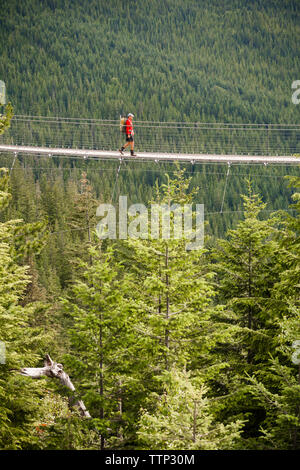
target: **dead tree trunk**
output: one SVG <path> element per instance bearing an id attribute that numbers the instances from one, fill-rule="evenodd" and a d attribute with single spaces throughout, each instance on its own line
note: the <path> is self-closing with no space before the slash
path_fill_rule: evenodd
<path id="1" fill-rule="evenodd" d="M 68 375 L 63 369 L 62 364 L 57 363 L 52 360 L 47 353 L 44 363 L 44 367 L 40 368 L 24 368 L 20 370 L 20 373 L 25 376 L 28 376 L 32 378 L 41 378 L 45 376 L 52 378 L 58 378 L 62 384 L 71 390 L 71 391 L 75 391 L 75 388 Z M 92 418 L 85 406 L 82 400 L 78 400 L 74 405 L 78 407 L 82 416 L 86 418 Z"/>

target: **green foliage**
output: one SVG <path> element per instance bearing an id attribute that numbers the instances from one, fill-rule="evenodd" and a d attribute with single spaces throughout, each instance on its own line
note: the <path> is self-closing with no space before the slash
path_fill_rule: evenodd
<path id="1" fill-rule="evenodd" d="M 9 156 L 1 155 L 0 205 L 0 339 L 6 346 L 6 362 L 0 365 L 0 449 L 299 449 L 299 368 L 291 361 L 294 341 L 299 340 L 299 168 L 292 169 L 291 188 L 285 188 L 283 178 L 288 168 L 238 165 L 228 171 L 221 165 L 174 165 L 128 162 L 120 167 L 118 162 L 80 161 L 17 155 L 13 165 Z M 299 10 L 297 1 L 244 2 L 240 0 L 170 1 L 147 0 L 138 4 L 132 0 L 110 2 L 50 0 L 12 0 L 1 5 L 1 52 L 0 70 L 18 114 L 116 119 L 124 112 L 133 111 L 139 120 L 201 122 L 260 122 L 297 123 L 296 107 L 291 103 L 291 83 L 298 77 Z M 106 241 L 100 244 L 90 227 L 96 226 L 95 208 L 101 201 L 116 203 L 119 194 L 128 194 L 128 203 L 204 203 L 210 236 L 202 250 L 186 252 L 184 240 L 129 239 L 112 246 Z M 65 369 L 72 375 L 78 396 L 83 399 L 93 419 L 84 420 L 68 408 L 65 392 L 47 378 L 37 382 L 17 374 L 21 367 L 38 366 L 49 347 L 55 356 L 65 357 Z M 179 151 L 189 140 L 188 130 L 175 130 L 171 141 L 158 129 L 151 137 L 157 148 Z M 87 125 L 84 133 L 61 130 L 57 138 L 66 145 L 94 144 L 94 134 Z M 47 144 L 48 128 L 23 125 L 21 136 Z M 9 104 L 0 119 L 0 133 L 10 142 L 12 109 Z M 119 136 L 103 134 L 107 147 L 117 147 Z M 268 210 L 285 208 L 293 201 L 291 209 L 268 219 Z M 204 132 L 200 140 L 205 149 L 211 143 Z M 269 133 L 262 132 L 265 147 L 269 146 Z M 281 149 L 284 141 L 279 139 L 271 150 Z M 137 129 L 137 138 L 147 138 L 142 128 Z M 230 143 L 215 143 L 218 152 Z M 251 135 L 244 144 L 252 149 Z M 300 145 L 295 136 L 295 153 Z"/>
<path id="2" fill-rule="evenodd" d="M 261 220 L 259 216 L 265 206 L 260 197 L 253 190 L 252 185 L 248 181 L 248 196 L 243 196 L 244 204 L 244 220 L 238 223 L 237 228 L 228 231 L 226 239 L 219 240 L 214 251 L 215 268 L 218 274 L 219 295 L 217 301 L 224 303 L 225 312 L 218 316 L 218 322 L 224 325 L 231 334 L 216 348 L 216 354 L 219 359 L 226 359 L 227 365 L 218 376 L 213 377 L 212 384 L 213 389 L 220 391 L 223 397 L 216 405 L 223 419 L 233 414 L 237 417 L 241 416 L 248 421 L 244 429 L 243 440 L 255 439 L 260 425 L 265 418 L 265 412 L 259 401 L 255 400 L 250 392 L 245 374 L 268 374 L 270 353 L 273 353 L 277 345 L 280 328 L 279 324 L 282 317 L 276 298 L 272 295 L 276 284 L 280 278 L 280 248 L 277 238 L 278 232 L 276 224 L 278 219 Z"/>
<path id="3" fill-rule="evenodd" d="M 148 449 L 181 450 L 221 450 L 235 448 L 239 440 L 242 424 L 241 420 L 227 425 L 216 423 L 210 409 L 209 399 L 205 396 L 207 389 L 203 386 L 195 385 L 186 371 L 173 370 L 163 375 L 164 392 L 161 396 L 154 392 L 149 399 L 153 411 L 142 410 L 138 434 L 142 448 Z"/>
<path id="4" fill-rule="evenodd" d="M 34 389 L 33 384 L 25 382 L 23 378 L 17 376 L 11 371 L 33 364 L 39 357 L 38 351 L 45 340 L 42 330 L 34 326 L 35 305 L 29 305 L 23 308 L 20 304 L 24 291 L 30 280 L 28 275 L 26 266 L 19 266 L 12 254 L 10 243 L 12 237 L 10 224 L 0 223 L 0 255 L 1 259 L 0 270 L 0 341 L 4 343 L 6 352 L 5 363 L 0 365 L 0 393 L 1 397 L 0 410 L 0 448 L 11 449 L 23 448 L 34 443 L 35 439 L 31 432 L 32 428 L 32 419 L 37 410 L 36 400 L 43 387 L 42 383 Z M 2 192 L 2 201 L 9 199 L 9 195 Z M 1 180 L 1 186 L 6 185 L 7 181 L 4 177 L 4 184 Z"/>
<path id="5" fill-rule="evenodd" d="M 300 384 L 300 370 L 296 360 L 298 356 L 296 344 L 300 337 L 299 320 L 300 311 L 299 306 L 299 201 L 298 191 L 293 194 L 297 216 L 293 217 L 288 214 L 282 214 L 278 256 L 281 268 L 279 278 L 273 288 L 271 296 L 274 300 L 270 310 L 272 318 L 276 320 L 278 334 L 273 339 L 273 351 L 267 367 L 262 370 L 257 370 L 248 378 L 251 384 L 251 392 L 255 398 L 265 410 L 265 418 L 261 425 L 260 445 L 264 448 L 287 449 L 299 450 L 300 440 L 299 436 L 300 416 L 299 402 Z M 291 182 L 295 188 L 299 188 L 299 178 L 293 178 Z"/>
<path id="6" fill-rule="evenodd" d="M 6 168 L 1 168 L 0 171 L 0 177 L 1 175 L 0 184 L 0 209 L 1 211 L 6 208 L 9 204 L 12 196 L 11 195 L 8 191 L 9 189 L 9 177 L 8 172 Z"/>
<path id="7" fill-rule="evenodd" d="M 236 332 L 236 339 L 241 345 L 239 353 L 241 359 L 246 354 L 248 364 L 257 363 L 265 359 L 268 351 L 272 346 L 272 337 L 274 333 L 275 312 L 270 318 L 270 308 L 273 304 L 270 300 L 270 292 L 279 278 L 278 271 L 278 260 L 279 246 L 275 239 L 276 230 L 273 219 L 261 220 L 257 217 L 265 206 L 258 195 L 254 193 L 249 182 L 249 191 L 248 196 L 243 196 L 244 202 L 244 220 L 239 223 L 236 229 L 228 231 L 226 240 L 220 240 L 216 250 L 217 270 L 220 276 L 220 299 L 225 301 L 228 309 L 233 312 L 233 321 L 240 325 Z M 269 330 L 272 336 L 267 335 Z"/>
<path id="8" fill-rule="evenodd" d="M 122 416 L 119 406 L 123 386 L 126 386 L 126 376 L 129 372 L 128 363 L 130 359 L 130 346 L 134 339 L 130 330 L 130 320 L 124 296 L 126 296 L 126 285 L 120 277 L 123 265 L 114 263 L 114 253 L 112 248 L 108 248 L 104 253 L 98 244 L 98 247 L 90 248 L 91 264 L 82 262 L 83 280 L 75 283 L 68 299 L 64 299 L 64 305 L 72 319 L 72 326 L 69 332 L 71 340 L 71 348 L 66 360 L 75 376 L 86 405 L 93 417 L 93 426 L 98 432 L 100 436 L 99 447 L 104 448 L 105 440 L 109 438 L 111 433 L 118 434 L 118 429 L 122 423 L 126 422 L 126 417 Z"/>
<path id="9" fill-rule="evenodd" d="M 250 4 L 237 0 L 173 1 L 146 0 L 137 4 L 134 0 L 118 0 L 113 2 L 49 0 L 42 3 L 36 0 L 23 0 L 21 7 L 17 0 L 2 3 L 0 15 L 2 22 L 0 76 L 5 79 L 9 96 L 16 105 L 16 114 L 98 117 L 117 120 L 120 114 L 133 109 L 139 120 L 223 122 L 282 122 L 297 123 L 297 114 L 291 99 L 291 84 L 298 76 L 297 62 L 299 35 L 299 8 L 296 0 L 282 2 L 275 0 L 266 3 L 256 0 Z"/>
<path id="10" fill-rule="evenodd" d="M 45 391 L 45 381 L 43 380 L 37 383 L 20 376 L 18 372 L 22 367 L 34 366 L 40 359 L 41 354 L 52 339 L 50 330 L 46 331 L 37 319 L 38 314 L 45 316 L 48 307 L 41 304 L 39 297 L 32 303 L 26 302 L 26 291 L 31 283 L 28 266 L 19 264 L 27 256 L 39 253 L 45 241 L 41 235 L 46 223 L 25 224 L 20 220 L 9 220 L 0 224 L 0 340 L 5 346 L 5 357 L 0 366 L 0 394 L 1 398 L 0 411 L 0 449 L 18 449 L 39 448 L 39 436 L 35 431 L 35 423 L 41 418 L 44 408 L 39 406 Z M 11 199 L 9 192 L 9 178 L 6 171 L 0 180 L 1 194 L 1 208 L 6 210 L 9 206 Z"/>
<path id="11" fill-rule="evenodd" d="M 5 113 L 3 114 L 4 115 L 0 114 L 0 135 L 4 133 L 10 126 L 10 122 L 13 116 L 13 109 L 11 103 L 8 103 L 8 104 L 5 109 Z M 1 102 L 0 104 L 1 106 Z"/>
<path id="12" fill-rule="evenodd" d="M 92 186 L 84 174 L 80 183 L 59 177 L 54 185 L 41 179 L 37 186 L 31 178 L 26 189 L 15 175 L 12 185 L 19 197 L 10 198 L 8 173 L 4 171 L 1 186 L 2 221 L 1 230 L 0 323 L 0 338 L 7 346 L 7 364 L 1 365 L 0 393 L 3 398 L 0 408 L 2 448 L 39 449 L 230 449 L 299 448 L 297 367 L 291 363 L 292 344 L 299 336 L 299 313 L 297 292 L 298 272 L 298 216 L 279 215 L 263 221 L 260 215 L 266 205 L 248 183 L 248 196 L 243 196 L 244 219 L 215 246 L 212 254 L 208 248 L 189 251 L 185 249 L 186 239 L 157 239 L 148 234 L 148 239 L 129 239 L 116 242 L 114 248 L 106 241 L 100 242 L 87 228 L 94 218 L 96 203 Z M 49 346 L 54 353 L 65 358 L 64 365 L 76 385 L 77 397 L 83 399 L 92 416 L 92 420 L 82 420 L 75 411 L 70 412 L 55 383 L 32 381 L 11 371 L 22 366 L 39 366 L 41 356 Z M 173 176 L 168 175 L 154 186 L 152 203 L 194 203 L 198 190 L 191 177 L 179 165 Z M 54 229 L 60 232 L 57 238 L 51 237 L 42 251 L 36 243 L 25 250 L 27 237 L 34 242 L 45 228 L 29 222 L 33 213 L 51 219 Z M 10 220 L 9 215 L 20 216 L 22 211 L 28 222 Z M 40 302 L 41 294 L 50 301 L 50 308 Z M 17 238 L 16 227 L 23 227 L 24 237 Z M 128 221 L 138 229 L 137 221 L 133 218 Z M 171 233 L 176 219 L 171 215 Z M 69 223 L 72 231 L 63 232 Z M 298 179 L 293 179 L 293 187 L 297 187 Z M 58 295 L 65 299 L 58 305 Z M 39 284 L 44 278 L 44 291 Z M 36 199 L 31 207 L 32 193 Z"/>
<path id="13" fill-rule="evenodd" d="M 205 249 L 187 251 L 186 246 L 188 240 L 187 236 L 179 239 L 174 238 L 175 215 L 171 211 L 170 220 L 170 228 L 171 238 L 162 238 L 162 232 L 159 238 L 151 234 L 150 226 L 147 240 L 137 239 L 129 237 L 123 244 L 127 249 L 121 253 L 129 270 L 132 271 L 132 308 L 140 322 L 136 326 L 143 349 L 147 348 L 147 352 L 144 357 L 146 371 L 148 363 L 153 371 L 159 372 L 175 365 L 182 365 L 190 362 L 198 345 L 203 352 L 213 345 L 213 340 L 206 335 L 211 313 L 210 306 L 214 294 L 211 283 L 213 273 L 209 272 L 203 261 Z M 193 193 L 185 194 L 191 180 L 184 178 L 184 171 L 178 170 L 173 178 L 168 178 L 166 183 L 157 188 L 154 203 L 163 204 L 170 208 L 175 204 L 187 204 L 192 201 Z M 199 336 L 194 342 L 191 338 L 191 328 Z"/>
<path id="14" fill-rule="evenodd" d="M 299 405 L 300 393 L 300 369 L 298 377 L 296 375 L 296 366 L 286 365 L 281 364 L 278 358 L 270 360 L 268 375 L 268 381 L 272 383 L 272 387 L 264 385 L 267 379 L 262 377 L 260 382 L 255 376 L 248 378 L 251 384 L 250 389 L 255 398 L 259 401 L 266 411 L 266 418 L 261 426 L 261 434 L 260 439 L 262 447 L 266 449 L 290 449 L 295 450 L 299 449 L 300 443 L 300 409 Z"/>
<path id="15" fill-rule="evenodd" d="M 295 304 L 299 307 L 300 268 L 300 243 L 299 239 L 300 225 L 300 194 L 299 190 L 300 186 L 300 177 L 289 177 L 289 182 L 290 186 L 295 188 L 295 191 L 292 197 L 293 204 L 291 206 L 295 210 L 295 215 L 287 214 L 283 214 L 283 220 L 281 238 L 281 248 L 282 272 L 280 278 L 280 282 L 275 286 L 274 295 L 278 298 L 283 295 L 286 300 Z"/>
<path id="16" fill-rule="evenodd" d="M 86 421 L 83 420 L 75 410 L 70 411 L 67 398 L 61 398 L 58 394 L 48 390 L 40 400 L 38 413 L 33 423 L 34 427 L 33 433 L 37 438 L 37 442 L 35 448 L 41 450 L 76 450 L 91 449 L 95 448 L 97 437 L 96 433 L 88 427 Z"/>

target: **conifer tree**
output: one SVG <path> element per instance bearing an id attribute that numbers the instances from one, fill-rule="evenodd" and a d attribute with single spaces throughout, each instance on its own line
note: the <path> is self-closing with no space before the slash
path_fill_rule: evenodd
<path id="1" fill-rule="evenodd" d="M 68 256 L 71 257 L 71 262 L 76 265 L 76 259 L 82 260 L 88 258 L 91 265 L 92 263 L 91 255 L 89 253 L 89 248 L 95 244 L 95 233 L 92 231 L 96 224 L 96 209 L 99 203 L 96 199 L 92 186 L 87 178 L 86 172 L 82 172 L 79 190 L 74 196 L 73 205 L 69 216 L 68 225 L 71 230 L 75 232 L 75 236 L 73 238 L 74 242 L 70 244 Z"/>
<path id="2" fill-rule="evenodd" d="M 272 346 L 272 335 L 268 337 L 268 332 L 272 330 L 272 324 L 274 319 L 270 317 L 269 311 L 270 307 L 270 292 L 279 278 L 279 269 L 277 260 L 279 248 L 278 243 L 275 239 L 276 230 L 274 220 L 261 220 L 258 215 L 266 206 L 258 195 L 254 193 L 249 181 L 249 195 L 243 196 L 244 204 L 244 220 L 238 224 L 237 228 L 227 232 L 227 239 L 218 241 L 218 246 L 215 251 L 215 258 L 218 263 L 215 267 L 219 274 L 219 282 L 220 288 L 219 301 L 225 301 L 227 307 L 232 313 L 232 320 L 238 327 L 236 334 L 240 345 L 235 349 L 242 362 L 251 365 L 266 359 L 268 352 Z"/>
<path id="3" fill-rule="evenodd" d="M 214 322 L 219 310 L 218 306 L 213 306 L 214 289 L 212 284 L 214 275 L 205 258 L 205 249 L 201 246 L 194 250 L 186 250 L 188 234 L 175 238 L 175 213 L 170 213 L 170 237 L 162 238 L 162 230 L 158 237 L 140 227 L 140 232 L 148 236 L 143 238 L 129 237 L 123 242 L 119 252 L 130 275 L 128 281 L 131 286 L 129 299 L 130 311 L 134 321 L 131 326 L 136 338 L 133 350 L 137 359 L 131 368 L 132 376 L 143 392 L 142 397 L 136 389 L 132 389 L 131 396 L 151 420 L 153 407 L 158 406 L 159 421 L 163 419 L 163 412 L 157 404 L 165 392 L 163 377 L 175 370 L 180 374 L 185 368 L 196 376 L 201 376 L 204 380 L 211 375 L 217 374 L 219 369 L 223 367 L 222 360 L 211 359 L 210 354 L 214 349 L 216 344 L 228 341 L 230 332 L 226 326 Z M 156 187 L 156 196 L 151 202 L 158 204 L 165 204 L 170 210 L 173 204 L 183 205 L 192 203 L 195 190 L 188 192 L 191 178 L 186 178 L 184 170 L 177 169 L 174 178 L 167 178 L 167 183 Z M 130 220 L 129 231 L 132 223 L 136 226 L 145 224 L 144 214 L 140 214 L 137 219 Z M 147 399 L 154 389 L 158 402 L 151 405 Z M 147 434 L 145 421 L 141 426 Z M 145 441 L 150 446 L 150 434 Z"/>
<path id="4" fill-rule="evenodd" d="M 261 426 L 261 434 L 259 440 L 261 448 L 288 450 L 300 450 L 300 359 L 299 355 L 300 335 L 299 271 L 300 261 L 299 239 L 300 219 L 300 196 L 297 190 L 300 186 L 300 178 L 293 177 L 289 183 L 296 189 L 292 197 L 294 203 L 290 206 L 296 211 L 296 215 L 283 214 L 279 240 L 280 246 L 279 256 L 281 269 L 279 281 L 274 285 L 272 293 L 273 303 L 271 310 L 272 315 L 277 325 L 278 332 L 273 342 L 274 347 L 266 369 L 250 376 L 251 392 L 263 407 L 267 416 Z"/>
<path id="5" fill-rule="evenodd" d="M 207 388 L 202 384 L 194 384 L 188 372 L 173 369 L 161 375 L 164 385 L 164 392 L 161 396 L 154 391 L 147 400 L 151 403 L 151 412 L 145 409 L 142 410 L 139 425 L 138 435 L 140 444 L 143 449 L 184 450 L 209 450 L 234 449 L 238 444 L 241 428 L 243 423 L 239 421 L 226 425 L 216 422 L 210 407 L 210 401 L 206 396 Z"/>
<path id="6" fill-rule="evenodd" d="M 126 419 L 122 414 L 122 389 L 123 377 L 126 386 L 126 376 L 128 372 L 128 357 L 130 353 L 130 344 L 133 340 L 129 327 L 128 308 L 124 299 L 127 289 L 122 279 L 122 266 L 115 262 L 113 247 L 108 247 L 106 251 L 102 251 L 99 245 L 88 250 L 94 262 L 81 262 L 82 280 L 76 281 L 71 291 L 69 298 L 63 301 L 72 321 L 70 329 L 71 350 L 66 360 L 72 369 L 76 380 L 79 385 L 78 389 L 88 408 L 93 418 L 91 426 L 99 431 L 100 439 L 99 445 L 102 450 L 106 445 L 106 441 L 112 436 L 119 436 L 122 441 L 121 428 L 126 424 Z"/>
<path id="7" fill-rule="evenodd" d="M 295 176 L 296 177 L 289 177 L 289 186 L 295 189 L 292 197 L 293 203 L 290 207 L 295 211 L 295 215 L 284 213 L 282 223 L 280 236 L 281 258 L 281 266 L 282 271 L 280 277 L 280 281 L 274 288 L 274 296 L 278 298 L 284 298 L 285 301 L 288 300 L 299 306 L 299 294 L 300 272 L 300 242 L 299 238 L 300 224 L 300 178 Z"/>
<path id="8" fill-rule="evenodd" d="M 11 103 L 8 103 L 8 104 L 5 109 L 5 113 L 3 114 L 4 115 L 0 114 L 0 135 L 4 133 L 10 126 L 10 123 L 13 116 L 13 109 Z M 1 102 L 0 104 L 1 106 Z"/>
<path id="9" fill-rule="evenodd" d="M 44 384 L 41 383 L 35 386 L 14 372 L 22 367 L 35 364 L 39 358 L 41 345 L 45 343 L 45 338 L 41 329 L 34 326 L 35 305 L 20 306 L 20 302 L 26 287 L 30 281 L 27 271 L 27 266 L 21 266 L 17 264 L 16 249 L 13 245 L 14 221 L 0 224 L 0 336 L 2 356 L 0 366 L 0 448 L 9 449 L 28 448 L 36 443 L 36 437 L 33 432 L 32 422 L 37 411 L 39 396 L 43 390 Z M 10 196 L 8 190 L 9 180 L 7 174 L 0 179 L 0 210 L 4 208 L 9 204 Z M 18 246 L 23 253 L 26 247 Z"/>
<path id="10" fill-rule="evenodd" d="M 123 243 L 127 248 L 128 257 L 126 264 L 133 273 L 132 308 L 139 320 L 136 330 L 138 347 L 146 348 L 141 359 L 144 363 L 140 370 L 149 371 L 149 367 L 156 375 L 174 366 L 182 366 L 187 363 L 191 364 L 192 359 L 196 355 L 203 356 L 214 343 L 214 334 L 208 335 L 209 323 L 212 313 L 210 307 L 214 293 L 211 282 L 213 275 L 203 261 L 204 249 L 186 250 L 187 237 L 177 238 L 174 235 L 175 218 L 171 211 L 170 217 L 171 237 L 162 239 L 162 231 L 157 238 L 152 236 L 150 230 L 146 239 L 128 237 Z M 194 192 L 186 193 L 191 179 L 184 176 L 184 170 L 177 170 L 174 179 L 169 179 L 167 184 L 157 187 L 157 192 L 155 200 L 150 202 L 158 204 L 164 204 L 170 209 L 173 204 L 178 204 L 182 208 L 184 204 L 191 204 Z"/>
<path id="11" fill-rule="evenodd" d="M 275 237 L 277 233 L 274 219 L 261 220 L 259 214 L 265 206 L 260 197 L 253 192 L 252 186 L 249 181 L 249 191 L 247 196 L 243 196 L 244 202 L 244 220 L 238 223 L 237 228 L 227 231 L 227 239 L 218 241 L 218 245 L 215 250 L 216 270 L 219 275 L 219 293 L 218 302 L 224 302 L 225 311 L 219 318 L 220 324 L 227 325 L 232 332 L 230 340 L 218 346 L 215 352 L 217 356 L 226 358 L 228 365 L 219 376 L 214 378 L 214 390 L 224 398 L 218 402 L 224 417 L 234 414 L 248 420 L 245 430 L 244 437 L 252 437 L 257 435 L 259 424 L 266 418 L 263 408 L 253 397 L 248 386 L 247 374 L 267 374 L 269 359 L 274 350 L 279 332 L 279 326 L 280 312 L 276 311 L 271 295 L 274 286 L 279 279 L 280 265 L 278 261 L 279 251 L 279 244 Z"/>

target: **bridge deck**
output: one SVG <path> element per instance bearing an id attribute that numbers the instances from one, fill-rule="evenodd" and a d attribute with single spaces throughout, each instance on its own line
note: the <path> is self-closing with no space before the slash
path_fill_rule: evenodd
<path id="1" fill-rule="evenodd" d="M 28 146 L 12 145 L 0 145 L 0 152 L 7 152 L 27 154 L 35 154 L 41 156 L 64 156 L 97 159 L 124 159 L 150 161 L 183 161 L 195 163 L 201 162 L 228 163 L 261 163 L 300 164 L 300 157 L 294 156 L 272 156 L 250 155 L 204 154 L 186 154 L 164 153 L 138 152 L 136 157 L 132 157 L 128 151 L 122 157 L 118 151 L 102 150 L 91 150 L 77 149 L 55 148 Z"/>

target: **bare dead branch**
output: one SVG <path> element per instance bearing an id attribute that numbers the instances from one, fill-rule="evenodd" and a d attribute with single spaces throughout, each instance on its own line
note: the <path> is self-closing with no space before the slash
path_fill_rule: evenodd
<path id="1" fill-rule="evenodd" d="M 50 378 L 58 378 L 62 385 L 66 386 L 69 389 L 74 392 L 75 388 L 70 378 L 67 373 L 63 369 L 63 365 L 59 363 L 54 362 L 51 358 L 49 354 L 47 354 L 44 361 L 44 367 L 38 368 L 22 368 L 20 371 L 21 375 L 27 376 L 36 379 L 46 376 Z M 92 418 L 85 406 L 82 400 L 78 400 L 75 404 L 79 409 L 82 416 L 86 418 Z"/>

